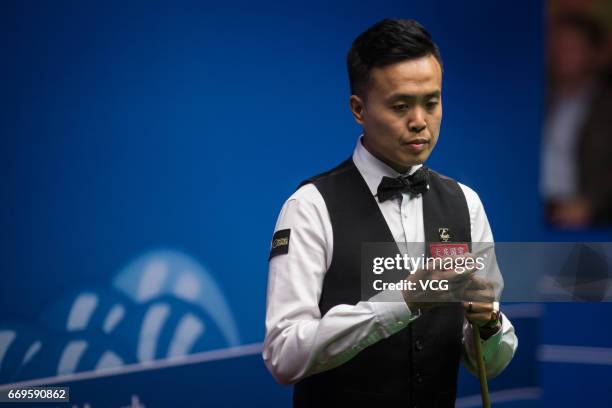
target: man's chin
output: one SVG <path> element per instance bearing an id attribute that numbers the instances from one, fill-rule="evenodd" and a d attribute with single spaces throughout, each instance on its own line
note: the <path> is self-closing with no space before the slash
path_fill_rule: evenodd
<path id="1" fill-rule="evenodd" d="M 401 163 L 402 163 L 402 167 L 410 167 L 423 164 L 427 159 L 429 157 L 429 153 L 425 154 L 423 154 L 415 155 L 410 157 L 406 157 L 402 158 Z"/>
<path id="2" fill-rule="evenodd" d="M 391 167 L 399 173 L 404 173 L 408 171 L 414 166 L 419 165 L 424 163 L 424 160 L 402 160 L 401 163 L 395 162 L 389 167 Z"/>

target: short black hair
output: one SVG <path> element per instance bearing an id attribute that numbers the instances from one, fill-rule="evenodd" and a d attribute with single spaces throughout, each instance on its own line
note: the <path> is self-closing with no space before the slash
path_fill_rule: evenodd
<path id="1" fill-rule="evenodd" d="M 442 67 L 442 61 L 438 47 L 432 40 L 431 35 L 421 24 L 414 20 L 404 19 L 385 19 L 378 22 L 362 33 L 354 40 L 347 57 L 347 63 L 351 94 L 358 94 L 364 92 L 369 79 L 371 68 L 386 66 L 406 60 L 416 59 L 432 54 Z"/>

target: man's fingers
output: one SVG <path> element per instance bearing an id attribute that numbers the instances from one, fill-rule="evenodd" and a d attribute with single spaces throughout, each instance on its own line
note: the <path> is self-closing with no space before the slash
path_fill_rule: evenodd
<path id="1" fill-rule="evenodd" d="M 495 301 L 495 296 L 492 290 L 487 289 L 483 290 L 472 290 L 468 288 L 464 291 L 462 296 L 463 300 L 467 301 L 476 302 L 490 303 Z"/>
<path id="2" fill-rule="evenodd" d="M 477 302 L 493 302 L 495 299 L 495 292 L 491 283 L 488 279 L 476 276 L 472 276 L 469 283 L 466 285 L 465 290 L 463 294 L 463 299 L 468 301 Z"/>
<path id="3" fill-rule="evenodd" d="M 492 302 L 484 302 L 466 301 L 462 303 L 465 310 L 468 314 L 478 314 L 482 313 L 488 315 L 489 317 L 494 310 L 494 306 Z"/>
<path id="4" fill-rule="evenodd" d="M 487 289 L 491 289 L 494 287 L 493 286 L 492 282 L 488 279 L 480 276 L 472 275 L 470 281 L 470 289 L 476 290 Z"/>
<path id="5" fill-rule="evenodd" d="M 490 321 L 494 310 L 494 304 L 491 302 L 463 302 L 463 305 L 467 319 L 472 323 L 480 325 L 484 324 Z"/>
<path id="6" fill-rule="evenodd" d="M 467 314 L 466 317 L 470 322 L 475 324 L 482 325 L 483 325 L 490 321 L 490 316 L 492 315 L 485 313 L 474 313 L 472 314 Z"/>
<path id="7" fill-rule="evenodd" d="M 458 273 L 454 270 L 439 270 L 431 271 L 430 277 L 437 279 L 443 279 L 454 282 L 458 283 L 465 282 L 466 284 L 469 283 L 473 275 L 473 272 Z"/>

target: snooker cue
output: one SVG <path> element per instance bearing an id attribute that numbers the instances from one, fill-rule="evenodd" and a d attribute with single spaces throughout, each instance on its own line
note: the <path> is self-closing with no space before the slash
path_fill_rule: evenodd
<path id="1" fill-rule="evenodd" d="M 480 383 L 480 387 L 482 400 L 482 404 L 483 408 L 489 408 L 491 407 L 488 388 L 486 372 L 483 356 L 482 345 L 480 341 L 480 330 L 477 324 L 472 324 L 473 330 L 474 343 L 475 347 L 478 370 L 478 375 Z"/>

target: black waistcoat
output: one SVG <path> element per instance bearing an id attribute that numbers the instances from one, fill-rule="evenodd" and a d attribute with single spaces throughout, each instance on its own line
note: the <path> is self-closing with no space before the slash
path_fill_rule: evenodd
<path id="1" fill-rule="evenodd" d="M 460 303 L 425 310 L 422 316 L 397 333 L 366 348 L 350 360 L 338 367 L 303 379 L 294 386 L 294 407 L 384 407 L 388 406 L 440 408 L 454 407 L 461 349 L 463 313 Z M 392 234 L 370 190 L 352 160 L 348 160 L 332 170 L 307 180 L 301 184 L 313 183 L 321 194 L 326 204 L 333 230 L 334 248 L 330 266 L 325 276 L 319 306 L 322 315 L 337 304 L 357 304 L 361 299 L 361 247 L 363 242 L 394 242 Z M 423 217 L 426 242 L 440 242 L 439 228 L 448 228 L 453 234 L 453 241 L 470 243 L 471 239 L 470 215 L 461 187 L 454 181 L 429 170 L 430 189 L 423 194 Z"/>

